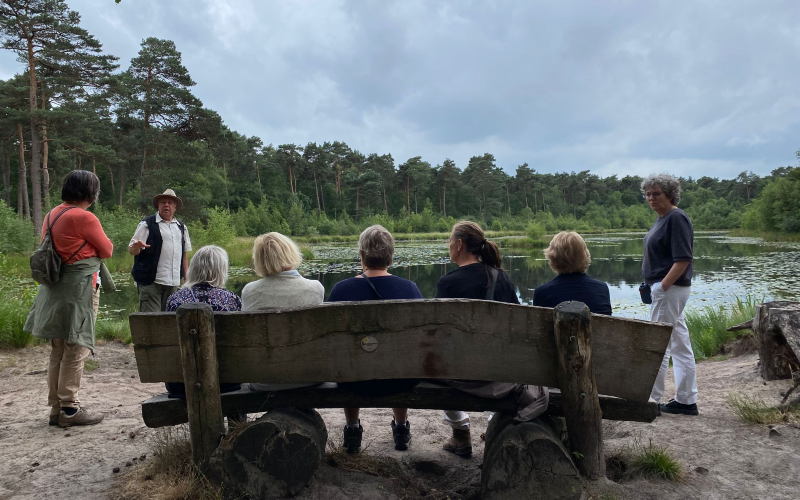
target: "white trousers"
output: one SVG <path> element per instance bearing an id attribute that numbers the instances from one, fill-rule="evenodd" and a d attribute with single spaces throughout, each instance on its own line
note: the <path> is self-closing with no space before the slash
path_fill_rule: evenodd
<path id="1" fill-rule="evenodd" d="M 652 300 L 650 321 L 668 323 L 673 325 L 672 334 L 651 394 L 653 399 L 660 403 L 664 393 L 666 376 L 668 370 L 670 357 L 672 357 L 673 369 L 676 388 L 675 400 L 682 404 L 696 404 L 698 394 L 695 361 L 688 329 L 685 321 L 684 310 L 690 294 L 690 287 L 673 286 L 666 293 L 658 282 L 651 287 Z"/>
<path id="2" fill-rule="evenodd" d="M 450 380 L 444 382 L 453 387 L 465 392 L 486 398 L 499 399 L 504 397 L 513 392 L 518 405 L 517 412 L 514 420 L 521 422 L 532 420 L 546 411 L 549 403 L 549 392 L 546 387 L 497 382 L 459 381 Z M 468 414 L 462 411 L 454 410 L 445 410 L 443 420 L 455 430 L 469 430 L 470 419 Z M 491 412 L 488 419 L 491 419 Z"/>

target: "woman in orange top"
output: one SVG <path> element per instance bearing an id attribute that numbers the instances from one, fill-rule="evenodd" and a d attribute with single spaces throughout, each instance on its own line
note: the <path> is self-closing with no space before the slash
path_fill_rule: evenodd
<path id="1" fill-rule="evenodd" d="M 112 257 L 113 245 L 106 235 L 97 217 L 87 210 L 98 198 L 100 186 L 99 178 L 90 171 L 75 170 L 67 174 L 61 192 L 63 203 L 52 209 L 45 219 L 42 230 L 44 236 L 49 223 L 53 246 L 62 259 L 62 270 L 80 261 L 96 257 L 102 259 Z M 90 346 L 70 342 L 67 334 L 62 338 L 53 338 L 49 335 L 52 347 L 48 371 L 48 404 L 51 408 L 49 424 L 64 427 L 75 425 L 92 425 L 100 422 L 105 416 L 101 413 L 91 413 L 81 406 L 77 397 L 85 361 L 93 348 L 93 327 Z M 88 319 L 93 323 L 96 315 L 96 309 L 92 315 L 92 303 L 71 303 L 70 301 L 93 301 L 99 292 L 96 273 L 92 278 L 91 294 L 74 290 L 57 304 L 73 315 L 83 316 L 71 319 L 79 324 Z M 35 330 L 52 330 L 53 325 L 43 324 L 35 323 Z M 58 297 L 59 282 L 51 288 L 48 295 Z M 59 329 L 64 330 L 64 326 L 60 324 Z"/>

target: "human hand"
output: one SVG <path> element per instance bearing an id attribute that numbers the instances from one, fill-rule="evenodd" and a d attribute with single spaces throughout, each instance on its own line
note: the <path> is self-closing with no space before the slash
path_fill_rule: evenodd
<path id="1" fill-rule="evenodd" d="M 141 250 L 146 248 L 150 248 L 151 245 L 149 245 L 144 242 L 140 240 L 137 240 L 131 244 L 130 247 L 135 250 L 141 251 Z"/>

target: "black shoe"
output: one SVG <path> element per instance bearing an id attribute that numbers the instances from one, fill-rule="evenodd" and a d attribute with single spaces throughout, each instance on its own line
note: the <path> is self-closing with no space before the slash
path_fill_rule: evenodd
<path id="1" fill-rule="evenodd" d="M 352 428 L 345 424 L 343 435 L 343 448 L 349 453 L 356 453 L 360 451 L 363 432 L 363 428 L 360 424 L 360 420 L 357 428 Z"/>
<path id="2" fill-rule="evenodd" d="M 410 424 L 407 420 L 403 425 L 398 426 L 393 419 L 391 423 L 392 432 L 396 450 L 403 451 L 407 450 L 411 440 L 410 429 Z"/>
<path id="3" fill-rule="evenodd" d="M 699 415 L 698 409 L 696 404 L 682 404 L 673 399 L 671 399 L 668 403 L 663 405 L 659 405 L 660 411 L 664 413 L 675 414 L 692 415 L 694 416 Z"/>

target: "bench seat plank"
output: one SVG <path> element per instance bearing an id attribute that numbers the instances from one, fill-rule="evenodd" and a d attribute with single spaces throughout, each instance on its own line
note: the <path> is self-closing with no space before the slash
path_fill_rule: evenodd
<path id="1" fill-rule="evenodd" d="M 268 312 L 214 313 L 220 382 L 242 381 L 276 383 L 320 380 L 337 382 L 405 378 L 486 380 L 558 387 L 552 309 L 475 300 L 435 300 L 354 302 L 335 303 L 306 308 Z M 599 393 L 632 401 L 647 402 L 671 333 L 671 325 L 597 315 L 592 315 L 592 354 Z M 182 378 L 175 313 L 134 313 L 129 316 L 141 382 L 181 382 Z M 377 339 L 377 349 L 370 353 L 361 347 L 361 341 L 366 335 Z"/>
<path id="2" fill-rule="evenodd" d="M 450 387 L 429 382 L 421 382 L 410 390 L 390 395 L 366 396 L 329 383 L 314 387 L 270 392 L 254 391 L 246 389 L 221 395 L 223 413 L 230 415 L 245 413 L 258 413 L 277 408 L 291 407 L 310 408 L 342 408 L 346 407 L 379 408 L 405 407 L 416 409 L 455 409 L 470 411 L 516 412 L 517 405 L 513 394 L 501 399 L 481 398 Z M 143 420 L 148 427 L 158 427 L 175 425 L 187 422 L 186 401 L 170 398 L 165 394 L 159 394 L 142 403 Z M 651 399 L 647 404 L 606 396 L 599 397 L 604 419 L 645 422 L 651 422 L 656 418 L 657 404 Z M 551 389 L 548 413 L 555 416 L 563 416 L 560 392 Z"/>

